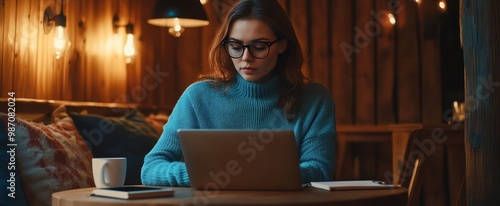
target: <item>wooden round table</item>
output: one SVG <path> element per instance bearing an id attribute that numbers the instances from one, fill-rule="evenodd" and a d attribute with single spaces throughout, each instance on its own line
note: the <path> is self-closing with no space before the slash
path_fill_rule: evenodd
<path id="1" fill-rule="evenodd" d="M 402 206 L 407 204 L 407 190 L 404 188 L 373 190 L 330 191 L 323 190 L 310 187 L 305 188 L 301 191 L 240 191 L 194 190 L 190 188 L 180 188 L 176 187 L 174 196 L 172 197 L 125 200 L 93 196 L 91 193 L 94 188 L 89 188 L 70 190 L 58 192 L 52 195 L 52 206 L 112 206 L 125 205 L 148 206 L 152 205 L 159 206 L 184 205 L 305 205 L 309 206 L 316 205 L 334 205 L 338 206 L 345 205 L 371 205 L 369 206 L 381 205 Z"/>

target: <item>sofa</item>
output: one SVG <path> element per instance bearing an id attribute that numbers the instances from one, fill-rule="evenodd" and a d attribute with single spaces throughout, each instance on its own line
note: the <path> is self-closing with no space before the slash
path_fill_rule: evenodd
<path id="1" fill-rule="evenodd" d="M 132 185 L 141 184 L 140 177 L 140 172 L 145 156 L 155 144 L 161 134 L 163 125 L 167 122 L 168 118 L 166 112 L 159 112 L 154 106 L 142 107 L 135 104 L 44 100 L 20 98 L 13 99 L 4 98 L 0 100 L 0 145 L 2 152 L 0 156 L 1 173 L 2 179 L 0 187 L 4 189 L 0 202 L 10 205 L 51 205 L 52 193 L 64 190 L 89 187 L 94 187 L 91 162 L 93 157 L 127 157 L 127 164 L 126 185 Z"/>

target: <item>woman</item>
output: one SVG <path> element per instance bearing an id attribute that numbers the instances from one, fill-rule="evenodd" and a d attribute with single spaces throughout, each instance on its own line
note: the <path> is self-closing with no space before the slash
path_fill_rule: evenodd
<path id="1" fill-rule="evenodd" d="M 335 127 L 333 100 L 328 90 L 319 84 L 307 82 L 302 72 L 304 66 L 302 52 L 288 16 L 276 0 L 243 0 L 232 9 L 222 23 L 212 44 L 209 57 L 210 67 L 214 73 L 202 77 L 202 80 L 189 86 L 178 101 L 158 142 L 146 157 L 142 172 L 143 185 L 189 186 L 189 179 L 182 158 L 182 153 L 176 131 L 180 129 L 196 128 L 211 129 L 281 129 L 294 130 L 296 141 L 299 148 L 301 179 L 303 183 L 331 180 L 333 171 Z"/>

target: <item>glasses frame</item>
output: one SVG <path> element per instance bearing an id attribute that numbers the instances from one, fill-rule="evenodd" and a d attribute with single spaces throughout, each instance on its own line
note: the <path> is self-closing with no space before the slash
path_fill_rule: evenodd
<path id="1" fill-rule="evenodd" d="M 270 51 L 270 47 L 277 42 L 281 40 L 281 38 L 279 38 L 274 41 L 270 42 L 257 41 L 249 43 L 251 44 L 245 45 L 239 41 L 231 40 L 223 40 L 221 43 L 223 47 L 223 48 L 227 55 L 234 59 L 238 59 L 242 57 L 244 55 L 245 49 L 246 47 L 251 56 L 257 59 L 263 59 L 267 57 L 268 56 Z M 256 57 L 252 52 L 250 48 L 254 43 L 263 43 L 267 45 L 267 54 L 263 57 Z M 243 49 L 243 51 L 240 56 L 232 56 L 228 50 L 228 49 L 226 46 L 227 43 L 236 43 L 241 45 Z"/>

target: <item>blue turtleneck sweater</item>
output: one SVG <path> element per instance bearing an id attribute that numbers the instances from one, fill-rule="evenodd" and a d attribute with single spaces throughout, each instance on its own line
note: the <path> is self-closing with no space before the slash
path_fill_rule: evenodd
<path id="1" fill-rule="evenodd" d="M 334 105 L 331 95 L 327 89 L 316 83 L 309 83 L 303 91 L 302 104 L 298 117 L 291 121 L 287 120 L 281 108 L 276 106 L 279 95 L 279 81 L 276 76 L 265 82 L 250 82 L 237 75 L 237 79 L 225 93 L 225 87 L 214 89 L 212 81 L 202 81 L 190 85 L 181 96 L 173 110 L 158 142 L 146 157 L 142 170 L 142 181 L 144 185 L 190 186 L 185 164 L 182 160 L 182 153 L 177 133 L 177 129 L 274 129 L 293 130 L 299 150 L 301 178 L 302 183 L 308 183 L 312 181 L 326 181 L 331 179 L 334 167 L 334 146 L 336 130 L 335 126 Z"/>

